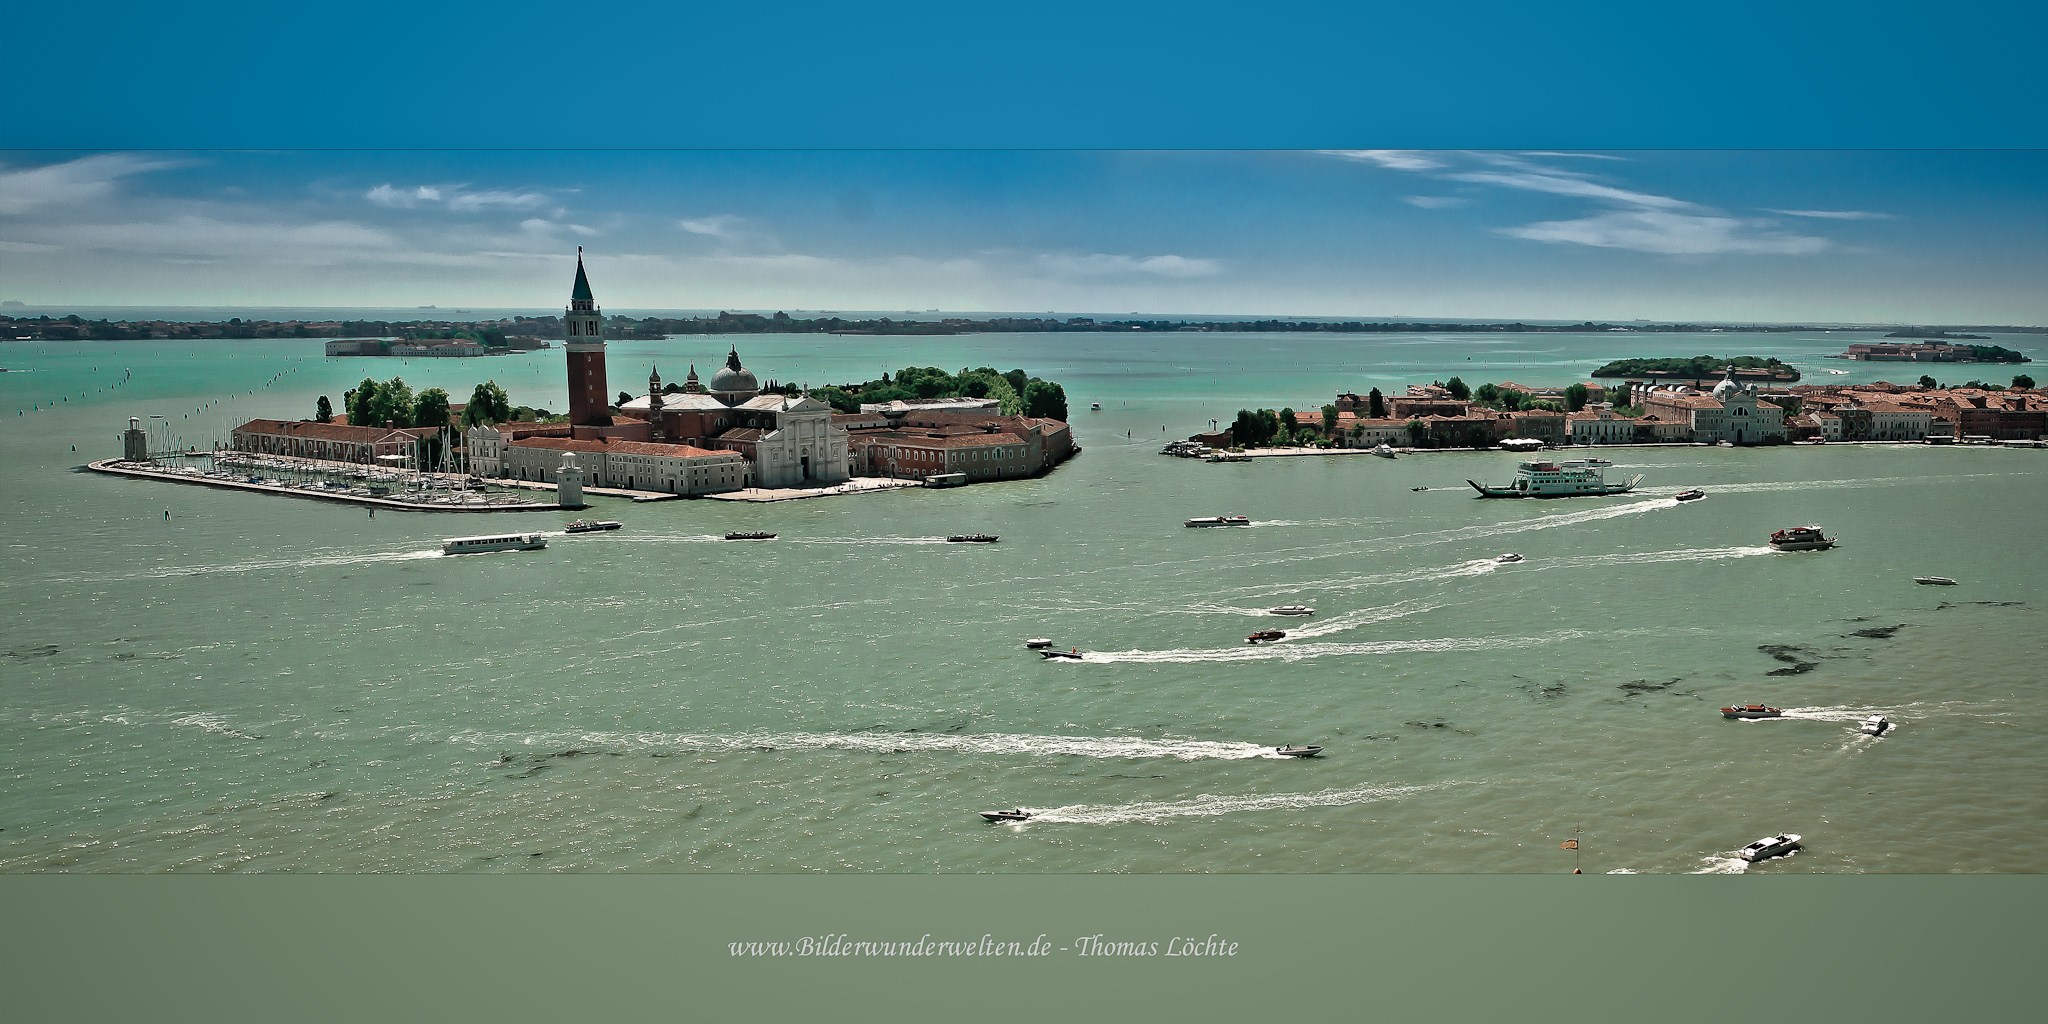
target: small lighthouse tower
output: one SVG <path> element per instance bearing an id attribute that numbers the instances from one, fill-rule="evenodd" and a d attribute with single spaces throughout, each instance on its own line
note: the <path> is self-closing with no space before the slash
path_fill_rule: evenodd
<path id="1" fill-rule="evenodd" d="M 556 474 L 558 506 L 562 508 L 579 509 L 586 507 L 582 494 L 583 474 L 573 452 L 564 452 L 562 463 Z"/>
<path id="2" fill-rule="evenodd" d="M 565 311 L 565 345 L 567 352 L 570 423 L 575 426 L 611 426 L 605 367 L 605 348 L 602 333 L 602 318 L 584 269 L 581 245 L 579 248 L 570 306 Z"/>
<path id="3" fill-rule="evenodd" d="M 129 428 L 123 433 L 124 451 L 123 460 L 130 462 L 142 462 L 149 461 L 146 432 L 142 429 L 140 417 L 129 417 Z"/>

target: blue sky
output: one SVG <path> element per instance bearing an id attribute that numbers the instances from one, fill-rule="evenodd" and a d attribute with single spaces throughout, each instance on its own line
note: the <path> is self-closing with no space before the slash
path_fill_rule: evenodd
<path id="1" fill-rule="evenodd" d="M 557 306 L 568 261 L 582 244 L 607 308 L 917 309 L 1375 316 L 1987 323 L 2048 323 L 2048 156 L 2039 151 L 1532 151 L 282 151 L 14 152 L 0 158 L 0 298 L 50 305 Z"/>

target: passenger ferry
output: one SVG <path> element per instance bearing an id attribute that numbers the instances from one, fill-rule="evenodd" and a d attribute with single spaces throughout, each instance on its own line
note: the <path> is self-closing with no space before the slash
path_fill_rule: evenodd
<path id="1" fill-rule="evenodd" d="M 1824 536 L 1819 527 L 1815 526 L 1785 528 L 1774 532 L 1769 541 L 1769 547 L 1778 551 L 1824 550 L 1833 547 L 1837 539 Z"/>
<path id="2" fill-rule="evenodd" d="M 1605 459 L 1587 459 L 1565 462 L 1525 461 L 1518 464 L 1515 480 L 1507 486 L 1493 487 L 1468 479 L 1468 483 L 1485 498 L 1546 498 L 1627 493 L 1635 488 L 1644 477 L 1639 474 L 1620 484 L 1609 484 L 1604 479 L 1604 471 L 1613 464 Z"/>
<path id="3" fill-rule="evenodd" d="M 508 550 L 523 550 L 544 548 L 547 544 L 546 537 L 540 533 L 527 533 L 523 534 L 450 538 L 443 540 L 443 555 Z"/>

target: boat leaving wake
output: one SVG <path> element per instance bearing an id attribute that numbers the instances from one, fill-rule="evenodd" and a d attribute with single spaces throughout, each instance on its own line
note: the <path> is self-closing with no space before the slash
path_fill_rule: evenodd
<path id="1" fill-rule="evenodd" d="M 1331 656 L 1456 652 L 1531 648 L 1575 640 L 1646 634 L 1652 630 L 1590 632 L 1565 629 L 1542 637 L 1499 637 L 1449 638 L 1351 643 L 1284 643 L 1214 649 L 1186 649 L 1155 651 L 1085 652 L 1078 663 L 1179 663 L 1277 661 L 1290 662 Z M 1051 663 L 1077 663 L 1054 658 Z"/>
<path id="2" fill-rule="evenodd" d="M 1455 782 L 1415 786 L 1372 786 L 1307 793 L 1229 796 L 1204 794 L 1188 800 L 1148 802 L 1109 806 L 1079 805 L 1042 809 L 1020 808 L 1031 812 L 1030 822 L 1109 825 L 1142 822 L 1158 822 L 1181 817 L 1212 817 L 1243 812 L 1345 806 L 1383 801 L 1468 783 Z"/>
<path id="3" fill-rule="evenodd" d="M 493 733 L 471 730 L 445 736 L 446 742 L 485 748 L 516 746 L 613 752 L 720 752 L 806 750 L 836 750 L 885 754 L 948 752 L 973 754 L 1113 758 L 1171 758 L 1181 760 L 1291 759 L 1277 753 L 1274 746 L 1228 741 L 1132 737 L 1104 737 L 1010 734 L 962 734 L 878 731 L 847 733 L 813 733 L 753 732 L 728 734 L 644 733 L 625 732 Z M 410 737 L 417 742 L 442 742 L 442 736 L 421 733 Z"/>
<path id="4" fill-rule="evenodd" d="M 422 559 L 439 559 L 443 553 L 437 548 L 428 550 L 319 556 L 296 559 L 278 559 L 216 565 L 184 566 L 162 566 L 135 573 L 116 575 L 80 575 L 67 578 L 66 582 L 116 582 L 141 579 L 161 579 L 200 575 L 334 567 Z"/>

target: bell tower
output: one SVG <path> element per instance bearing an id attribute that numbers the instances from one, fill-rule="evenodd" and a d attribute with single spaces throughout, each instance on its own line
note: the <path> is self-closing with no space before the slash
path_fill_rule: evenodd
<path id="1" fill-rule="evenodd" d="M 653 367 L 649 378 L 649 416 L 651 428 L 651 440 L 664 443 L 667 439 L 664 421 L 663 385 L 657 367 Z"/>
<path id="2" fill-rule="evenodd" d="M 572 425 L 611 426 L 605 368 L 605 349 L 602 334 L 602 319 L 584 269 L 582 247 L 578 246 L 577 266 L 570 304 L 565 310 L 565 346 L 567 353 L 570 421 Z"/>

